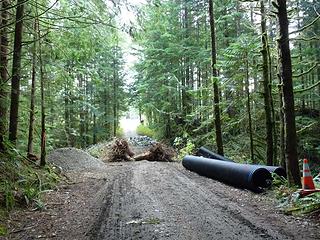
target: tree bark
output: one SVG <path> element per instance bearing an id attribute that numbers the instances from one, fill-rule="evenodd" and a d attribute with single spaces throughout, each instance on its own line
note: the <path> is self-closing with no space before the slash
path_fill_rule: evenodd
<path id="1" fill-rule="evenodd" d="M 79 126 L 80 140 L 80 144 L 81 148 L 84 148 L 85 146 L 85 136 L 84 138 L 85 130 L 85 119 L 84 100 L 85 102 L 84 97 L 85 93 L 84 92 L 84 85 L 83 87 L 84 78 L 83 74 L 78 74 L 78 79 L 79 83 L 78 88 L 79 86 L 79 116 L 80 122 Z"/>
<path id="2" fill-rule="evenodd" d="M 3 153 L 5 152 L 5 146 L 4 141 L 7 130 L 7 126 L 8 96 L 7 88 L 8 74 L 8 27 L 7 27 L 9 15 L 8 9 L 10 4 L 9 0 L 3 0 L 0 5 L 1 9 L 0 38 L 0 45 L 1 43 L 0 52 L 0 152 Z"/>
<path id="3" fill-rule="evenodd" d="M 265 120 L 266 128 L 266 150 L 267 156 L 266 154 L 267 159 L 266 164 L 272 166 L 273 164 L 273 126 L 272 122 L 271 101 L 270 80 L 269 76 L 270 68 L 269 70 L 268 51 L 268 44 L 266 24 L 266 17 L 264 4 L 264 0 L 260 0 L 261 22 L 261 27 L 262 35 L 261 39 L 262 43 L 262 49 L 261 51 L 263 63 L 262 68 L 263 66 L 263 79 L 264 95 L 263 93 L 264 99 Z"/>
<path id="4" fill-rule="evenodd" d="M 37 19 L 37 26 L 39 42 L 39 54 L 40 74 L 40 82 L 41 102 L 41 149 L 40 166 L 42 166 L 42 167 L 46 165 L 46 126 L 45 121 L 46 117 L 45 112 L 45 102 L 44 75 L 44 69 L 42 58 L 42 51 L 41 40 L 40 38 L 41 34 L 39 24 L 39 19 Z"/>
<path id="5" fill-rule="evenodd" d="M 116 61 L 116 52 L 114 53 L 113 66 L 113 136 L 116 137 L 117 125 L 117 78 Z"/>
<path id="6" fill-rule="evenodd" d="M 217 150 L 218 154 L 222 155 L 224 154 L 223 145 L 220 114 L 220 109 L 219 102 L 220 104 L 219 95 L 219 90 L 217 78 L 218 76 L 216 66 L 216 44 L 215 29 L 215 25 L 213 9 L 213 0 L 209 0 L 209 15 L 210 19 L 211 41 L 212 48 L 211 49 L 212 65 L 212 69 L 213 85 L 213 92 L 214 100 L 213 98 L 214 105 L 215 125 Z"/>
<path id="7" fill-rule="evenodd" d="M 247 109 L 248 119 L 249 129 L 250 147 L 250 152 L 251 162 L 254 163 L 255 163 L 254 152 L 254 146 L 253 137 L 252 124 L 251 107 L 251 103 L 249 87 L 249 63 L 248 54 L 247 52 L 245 57 L 246 63 L 246 73 L 245 86 L 247 101 Z"/>
<path id="8" fill-rule="evenodd" d="M 35 92 L 36 72 L 36 51 L 37 31 L 37 23 L 35 19 L 34 24 L 34 37 L 33 41 L 34 41 L 32 56 L 32 81 L 31 86 L 30 103 L 29 122 L 29 128 L 28 141 L 27 152 L 27 156 L 33 154 L 33 135 L 34 131 L 35 111 Z"/>
<path id="9" fill-rule="evenodd" d="M 282 98 L 284 110 L 284 120 L 285 142 L 285 153 L 287 168 L 287 172 L 288 176 L 289 184 L 301 185 L 300 178 L 300 174 L 298 162 L 297 145 L 297 140 L 295 119 L 294 104 L 293 86 L 292 77 L 292 69 L 291 56 L 289 44 L 289 40 L 288 27 L 289 23 L 288 20 L 287 11 L 286 0 L 277 0 L 277 13 L 279 28 L 279 33 L 280 35 L 278 40 L 279 62 L 280 63 L 279 70 L 280 77 L 283 83 L 282 90 Z"/>
<path id="10" fill-rule="evenodd" d="M 16 17 L 15 29 L 14 42 L 14 47 L 12 67 L 11 93 L 10 113 L 9 134 L 9 140 L 15 145 L 16 145 L 18 125 L 19 100 L 20 95 L 21 61 L 22 40 L 23 30 L 23 20 L 25 0 L 17 0 Z"/>

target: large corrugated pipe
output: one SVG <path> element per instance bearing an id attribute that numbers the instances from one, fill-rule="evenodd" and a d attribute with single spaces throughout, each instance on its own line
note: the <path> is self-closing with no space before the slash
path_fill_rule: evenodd
<path id="1" fill-rule="evenodd" d="M 262 167 L 254 165 L 242 164 L 237 163 L 211 159 L 189 155 L 186 155 L 183 159 L 182 163 L 184 167 L 201 175 L 206 176 L 237 187 L 241 188 L 245 188 L 251 190 L 255 192 L 262 192 L 264 188 L 271 186 L 272 182 L 272 177 L 270 172 L 266 169 Z"/>
<path id="2" fill-rule="evenodd" d="M 220 155 L 211 151 L 205 147 L 201 146 L 197 152 L 198 157 L 199 156 L 202 156 L 207 158 L 219 160 L 223 161 L 234 162 L 234 161 L 230 159 Z M 286 172 L 284 168 L 280 166 L 272 166 L 260 165 L 256 165 L 267 169 L 269 172 L 274 173 L 278 175 L 286 178 Z"/>
<path id="3" fill-rule="evenodd" d="M 219 160 L 231 162 L 235 162 L 234 161 L 218 154 L 213 152 L 206 148 L 206 147 L 203 146 L 199 148 L 196 154 L 198 155 L 196 156 L 202 156 L 208 158 Z"/>

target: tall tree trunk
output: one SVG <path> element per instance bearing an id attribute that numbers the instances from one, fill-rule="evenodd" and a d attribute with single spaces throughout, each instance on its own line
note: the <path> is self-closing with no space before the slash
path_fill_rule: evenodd
<path id="1" fill-rule="evenodd" d="M 25 0 L 17 0 L 16 17 L 15 29 L 14 42 L 14 47 L 12 67 L 11 93 L 10 113 L 9 134 L 9 139 L 15 146 L 17 138 L 18 122 L 19 101 L 20 91 L 21 57 L 22 44 L 23 26 L 23 20 Z"/>
<path id="2" fill-rule="evenodd" d="M 277 14 L 279 25 L 279 32 L 278 47 L 279 55 L 280 71 L 279 73 L 283 84 L 282 89 L 283 95 L 282 97 L 284 109 L 285 139 L 285 152 L 287 167 L 288 180 L 290 185 L 292 184 L 301 185 L 300 180 L 300 174 L 298 162 L 297 145 L 296 126 L 295 122 L 294 101 L 292 75 L 291 52 L 290 54 L 289 40 L 288 27 L 289 23 L 288 20 L 287 11 L 286 0 L 277 0 L 276 5 L 278 11 Z"/>
<path id="3" fill-rule="evenodd" d="M 64 112 L 65 128 L 66 138 L 66 142 L 69 147 L 70 144 L 70 124 L 70 96 L 68 86 L 69 88 L 68 80 L 67 78 L 64 88 Z"/>
<path id="4" fill-rule="evenodd" d="M 264 4 L 264 0 L 260 0 L 261 20 L 262 39 L 261 37 L 262 44 L 262 48 L 261 52 L 263 61 L 263 79 L 264 95 L 263 93 L 264 99 L 265 118 L 266 128 L 266 139 L 267 147 L 266 145 L 267 161 L 267 165 L 273 165 L 273 129 L 272 120 L 271 103 L 270 78 L 269 71 L 270 71 L 269 67 L 268 56 L 268 43 L 266 25 L 266 17 Z"/>
<path id="5" fill-rule="evenodd" d="M 39 42 L 39 55 L 40 75 L 40 85 L 41 105 L 41 149 L 40 166 L 42 166 L 42 167 L 46 165 L 46 126 L 45 121 L 46 117 L 45 112 L 45 101 L 44 74 L 44 69 L 42 56 L 42 52 L 41 35 L 39 23 L 39 19 L 37 19 L 37 26 Z"/>
<path id="6" fill-rule="evenodd" d="M 245 57 L 246 61 L 246 72 L 245 87 L 247 98 L 247 104 L 246 102 L 247 107 L 248 119 L 249 128 L 250 146 L 250 152 L 251 162 L 254 163 L 255 163 L 254 152 L 254 146 L 253 137 L 252 124 L 251 107 L 251 103 L 249 87 L 249 63 L 248 54 L 247 52 Z"/>
<path id="7" fill-rule="evenodd" d="M 218 154 L 223 155 L 223 144 L 222 137 L 221 124 L 220 113 L 220 109 L 219 102 L 220 104 L 219 96 L 219 92 L 218 81 L 217 79 L 218 75 L 216 67 L 217 60 L 216 39 L 215 26 L 213 10 L 213 1 L 209 0 L 209 12 L 210 20 L 211 42 L 211 48 L 212 70 L 212 77 L 214 78 L 213 85 L 213 91 L 214 113 L 215 119 L 216 137 L 216 141 Z"/>
<path id="8" fill-rule="evenodd" d="M 79 95 L 80 93 L 79 99 L 80 101 L 79 106 L 80 104 L 79 109 L 80 129 L 79 128 L 80 136 L 80 144 L 81 148 L 84 148 L 85 146 L 85 136 L 84 138 L 85 130 L 85 121 L 84 104 L 84 85 L 83 87 L 84 77 L 82 73 L 78 75 L 79 85 Z"/>
<path id="9" fill-rule="evenodd" d="M 116 137 L 117 125 L 117 80 L 116 63 L 116 54 L 115 52 L 113 63 L 113 136 Z"/>
<path id="10" fill-rule="evenodd" d="M 218 77 L 216 66 L 216 46 L 215 27 L 215 23 L 213 9 L 213 0 L 209 0 L 209 9 L 210 23 L 211 37 L 211 41 L 212 49 L 211 47 L 212 67 L 212 76 L 214 79 L 213 83 L 214 107 L 215 122 L 216 138 L 217 150 L 218 154 L 222 155 L 224 154 L 223 147 L 222 132 L 221 127 L 220 110 L 219 101 L 220 103 L 219 96 L 219 92 L 217 76 Z"/>
<path id="11" fill-rule="evenodd" d="M 283 100 L 282 87 L 283 85 L 282 80 L 280 77 L 280 75 L 278 75 L 279 79 L 279 104 L 280 112 L 279 110 L 280 128 L 280 164 L 285 170 L 286 168 L 285 149 L 285 140 L 284 121 L 284 113 Z"/>
<path id="12" fill-rule="evenodd" d="M 8 27 L 7 27 L 9 15 L 8 9 L 9 7 L 9 0 L 2 0 L 0 4 L 1 13 L 0 34 L 0 91 L 0 151 L 1 153 L 5 152 L 5 146 L 4 142 L 7 129 L 7 115 L 8 107 L 7 103 L 8 99 L 7 85 L 8 77 Z"/>
<path id="13" fill-rule="evenodd" d="M 32 60 L 32 81 L 31 85 L 30 104 L 29 123 L 28 145 L 27 150 L 27 154 L 28 156 L 32 154 L 33 154 L 33 137 L 34 131 L 35 111 L 35 94 L 36 74 L 36 58 L 37 58 L 36 54 L 37 28 L 37 22 L 35 18 L 34 23 L 34 37 L 33 41 L 34 41 L 33 45 Z"/>

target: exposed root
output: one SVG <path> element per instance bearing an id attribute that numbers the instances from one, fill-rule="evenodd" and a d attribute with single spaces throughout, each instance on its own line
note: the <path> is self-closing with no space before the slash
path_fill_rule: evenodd
<path id="1" fill-rule="evenodd" d="M 134 160 L 138 161 L 143 160 L 154 161 L 169 162 L 173 161 L 173 158 L 175 154 L 174 150 L 168 147 L 163 144 L 159 143 L 154 143 L 147 152 L 140 154 L 134 157 Z"/>
<path id="2" fill-rule="evenodd" d="M 128 142 L 124 139 L 115 139 L 115 140 L 110 149 L 109 151 L 108 149 L 103 159 L 110 162 L 128 161 L 132 161 L 135 159 L 131 158 L 135 155 L 134 154 L 130 148 Z"/>

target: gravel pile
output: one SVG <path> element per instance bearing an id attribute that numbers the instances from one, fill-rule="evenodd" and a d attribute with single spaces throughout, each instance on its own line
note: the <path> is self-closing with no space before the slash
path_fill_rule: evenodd
<path id="1" fill-rule="evenodd" d="M 148 147 L 158 142 L 155 141 L 155 140 L 147 136 L 138 136 L 134 137 L 131 137 L 128 139 L 129 143 L 133 145 L 134 146 L 141 146 Z"/>
<path id="2" fill-rule="evenodd" d="M 55 150 L 48 155 L 48 161 L 60 167 L 65 171 L 78 171 L 103 168 L 105 165 L 103 162 L 98 159 L 93 157 L 84 151 L 74 148 L 61 148 Z"/>

